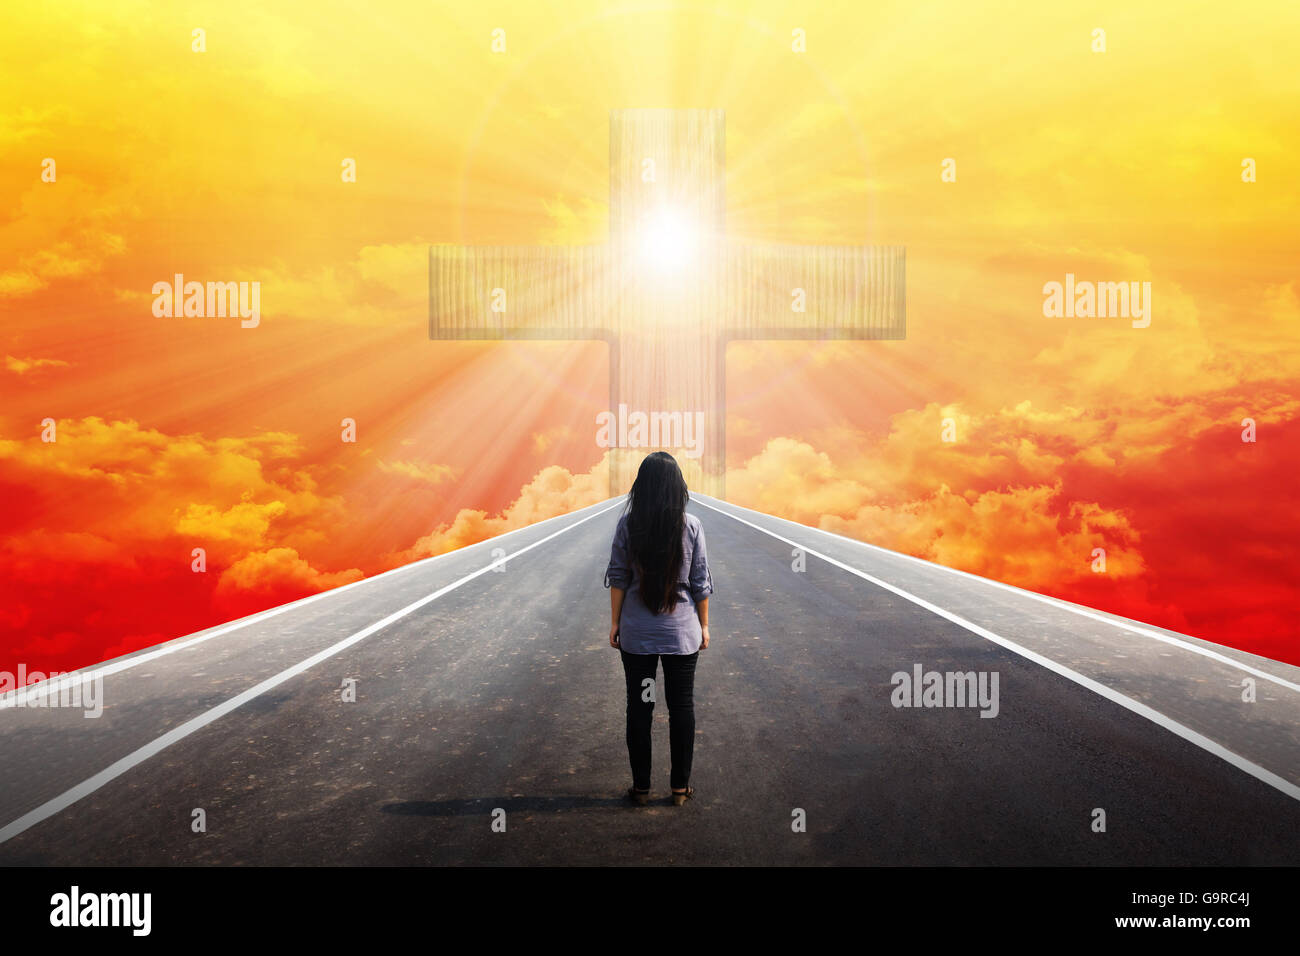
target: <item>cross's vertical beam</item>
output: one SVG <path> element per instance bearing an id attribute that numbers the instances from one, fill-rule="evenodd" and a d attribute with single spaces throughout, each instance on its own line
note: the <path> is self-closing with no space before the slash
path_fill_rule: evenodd
<path id="1" fill-rule="evenodd" d="M 613 243 L 634 238 L 639 226 L 665 205 L 682 212 L 717 239 L 725 233 L 726 200 L 725 191 L 725 109 L 616 109 L 610 111 L 610 238 Z"/>
<path id="2" fill-rule="evenodd" d="M 716 310 L 717 298 L 708 294 L 720 243 L 725 231 L 725 111 L 720 109 L 623 109 L 610 112 L 610 244 L 619 283 L 611 316 L 617 335 L 611 358 L 619 383 L 619 398 L 631 411 L 679 413 L 693 422 L 698 411 L 703 413 L 703 433 L 694 436 L 700 472 L 691 484 L 709 494 L 720 494 L 725 455 L 724 421 L 725 389 L 715 371 L 721 366 L 722 331 L 726 318 Z M 667 222 L 687 232 L 665 237 L 689 243 L 682 261 L 662 271 L 645 258 L 645 241 Z M 611 457 L 611 491 L 616 495 L 630 487 L 635 468 L 648 449 L 616 449 Z M 680 457 L 693 452 L 661 440 L 660 445 Z M 697 469 L 683 461 L 689 475 Z"/>

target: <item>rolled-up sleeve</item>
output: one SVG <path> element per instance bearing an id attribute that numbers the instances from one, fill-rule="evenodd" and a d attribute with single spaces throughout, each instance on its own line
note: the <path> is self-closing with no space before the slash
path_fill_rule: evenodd
<path id="1" fill-rule="evenodd" d="M 628 550 L 628 542 L 625 517 L 619 521 L 612 544 L 610 560 L 605 573 L 604 586 L 627 590 L 631 582 L 632 575 Z"/>
<path id="2" fill-rule="evenodd" d="M 697 602 L 709 596 L 713 591 L 713 584 L 707 558 L 704 532 L 702 526 L 697 529 L 693 552 L 689 580 L 692 599 Z"/>

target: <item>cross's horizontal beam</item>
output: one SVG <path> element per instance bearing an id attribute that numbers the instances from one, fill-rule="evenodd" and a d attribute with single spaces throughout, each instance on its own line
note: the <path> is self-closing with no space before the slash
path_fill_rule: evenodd
<path id="1" fill-rule="evenodd" d="M 602 244 L 569 246 L 470 246 L 436 245 L 430 247 L 429 271 L 429 335 L 431 339 L 610 339 L 614 334 L 609 311 L 613 300 L 608 246 Z"/>
<path id="2" fill-rule="evenodd" d="M 818 246 L 775 244 L 728 243 L 721 259 L 716 291 L 723 314 L 722 331 L 728 338 L 775 339 L 905 339 L 905 246 Z"/>
<path id="3" fill-rule="evenodd" d="M 905 249 L 901 246 L 815 246 L 720 242 L 702 247 L 689 287 L 694 291 L 689 309 L 700 329 L 732 338 L 777 339 L 901 339 L 905 337 Z M 444 246 L 431 246 L 429 268 L 429 333 L 431 339 L 613 339 L 637 319 L 636 284 L 614 246 Z M 674 278 L 667 276 L 656 281 L 670 286 Z"/>

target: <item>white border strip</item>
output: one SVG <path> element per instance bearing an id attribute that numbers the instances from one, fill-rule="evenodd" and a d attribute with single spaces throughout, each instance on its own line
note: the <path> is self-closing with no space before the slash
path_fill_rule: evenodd
<path id="1" fill-rule="evenodd" d="M 578 520 L 539 540 L 458 579 L 302 661 L 261 682 L 230 699 L 189 720 L 117 761 L 80 784 L 49 800 L 0 829 L 0 844 L 72 805 L 158 753 L 270 690 L 360 642 L 391 624 L 512 559 L 542 545 L 572 529 L 619 506 L 619 501 Z"/>
<path id="2" fill-rule="evenodd" d="M 91 665 L 91 670 L 81 669 L 63 674 L 54 682 L 47 680 L 27 685 L 0 694 L 0 710 L 24 705 L 34 697 L 58 693 L 66 687 L 105 677 L 261 622 L 285 613 L 386 577 L 429 565 L 455 555 L 463 555 L 469 548 L 490 542 L 498 542 L 517 534 L 535 529 L 585 510 L 581 508 L 573 512 L 557 516 L 500 534 L 469 545 L 413 562 L 337 587 L 250 615 L 187 639 L 175 638 L 152 650 L 124 657 L 99 665 Z M 586 508 L 598 507 L 605 502 L 599 502 Z"/>
<path id="3" fill-rule="evenodd" d="M 1227 749 L 1220 744 L 1174 720 L 1162 713 L 1066 666 L 1022 646 L 919 597 L 849 565 L 814 550 L 738 516 L 693 497 L 695 501 L 730 518 L 823 560 L 830 564 L 870 582 L 983 638 L 999 645 L 1147 719 L 1294 799 L 1300 802 L 1300 786 Z"/>
<path id="4" fill-rule="evenodd" d="M 875 545 L 833 532 L 794 522 L 787 522 L 808 530 L 876 551 L 891 557 L 903 559 L 923 566 L 957 575 L 1066 611 L 1189 651 L 1230 666 L 1299 693 L 1300 685 L 1231 657 L 1145 627 L 1089 610 L 1065 601 L 968 572 Z M 726 506 L 783 521 L 788 520 L 722 501 Z M 724 510 L 709 504 L 693 494 L 691 499 L 726 514 Z"/>

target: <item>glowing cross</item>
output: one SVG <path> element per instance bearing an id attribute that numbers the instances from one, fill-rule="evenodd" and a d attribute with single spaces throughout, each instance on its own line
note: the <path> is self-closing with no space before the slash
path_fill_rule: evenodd
<path id="1" fill-rule="evenodd" d="M 610 407 L 617 416 L 621 404 L 632 414 L 703 412 L 704 431 L 695 450 L 660 441 L 652 447 L 615 450 L 611 457 L 610 493 L 625 492 L 642 455 L 661 446 L 680 457 L 698 457 L 703 477 L 691 485 L 721 498 L 725 465 L 725 349 L 731 339 L 900 339 L 905 337 L 905 258 L 902 246 L 810 246 L 736 243 L 725 237 L 725 110 L 627 109 L 610 113 L 610 243 L 585 246 L 431 246 L 429 267 L 430 339 L 604 339 L 610 346 Z"/>

